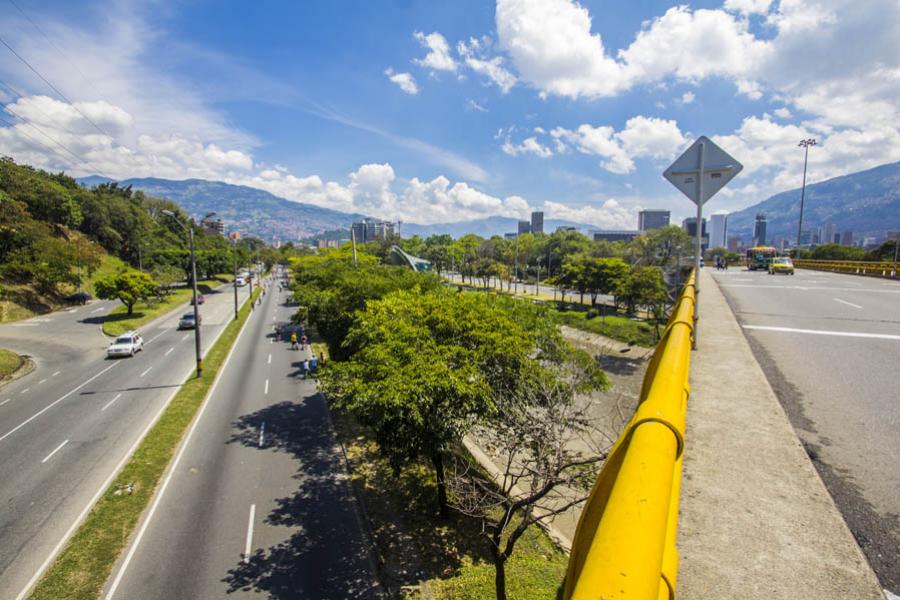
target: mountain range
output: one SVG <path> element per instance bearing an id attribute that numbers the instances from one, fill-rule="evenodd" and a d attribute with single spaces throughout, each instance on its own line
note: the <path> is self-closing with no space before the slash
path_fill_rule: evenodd
<path id="1" fill-rule="evenodd" d="M 839 231 L 852 231 L 857 235 L 882 235 L 888 230 L 900 230 L 900 162 L 881 165 L 871 169 L 834 178 L 806 186 L 804 204 L 803 228 L 813 230 L 833 222 Z M 796 241 L 800 201 L 800 188 L 774 195 L 763 201 L 740 211 L 729 214 L 727 222 L 728 236 L 739 236 L 746 240 L 752 238 L 756 213 L 764 213 L 767 220 L 767 239 L 770 243 L 782 238 Z"/>

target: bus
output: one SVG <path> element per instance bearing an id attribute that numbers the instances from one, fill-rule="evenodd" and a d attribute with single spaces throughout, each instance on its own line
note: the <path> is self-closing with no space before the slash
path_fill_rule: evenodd
<path id="1" fill-rule="evenodd" d="M 757 270 L 761 270 L 768 271 L 769 265 L 776 256 L 777 252 L 774 247 L 766 246 L 759 246 L 751 248 L 746 251 L 746 258 L 748 269 L 752 271 Z"/>

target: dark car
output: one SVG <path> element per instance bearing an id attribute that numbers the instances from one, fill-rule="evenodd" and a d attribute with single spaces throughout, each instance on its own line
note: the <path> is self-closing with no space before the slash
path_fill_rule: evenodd
<path id="1" fill-rule="evenodd" d="M 80 291 L 64 297 L 65 301 L 78 304 L 85 305 L 92 299 L 92 297 L 88 292 Z"/>
<path id="2" fill-rule="evenodd" d="M 198 305 L 203 305 L 205 301 L 205 299 L 203 295 L 198 293 L 197 297 L 197 301 Z M 193 305 L 194 301 L 192 296 L 192 298 L 190 304 Z"/>

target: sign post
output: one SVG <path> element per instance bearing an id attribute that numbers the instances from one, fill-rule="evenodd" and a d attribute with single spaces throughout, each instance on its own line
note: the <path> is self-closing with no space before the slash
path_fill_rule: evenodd
<path id="1" fill-rule="evenodd" d="M 697 302 L 699 302 L 699 293 L 700 267 L 702 255 L 702 237 L 703 231 L 702 208 L 704 204 L 742 170 L 743 166 L 736 160 L 705 136 L 700 136 L 662 175 L 693 202 L 697 205 L 695 266 L 696 270 L 695 289 Z M 699 308 L 695 303 L 694 314 L 693 346 L 695 350 L 698 334 L 696 325 L 699 317 Z"/>

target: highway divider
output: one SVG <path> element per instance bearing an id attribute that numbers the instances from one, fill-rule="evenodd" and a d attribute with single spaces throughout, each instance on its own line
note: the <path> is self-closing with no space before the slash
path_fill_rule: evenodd
<path id="1" fill-rule="evenodd" d="M 678 566 L 676 540 L 687 402 L 689 394 L 688 381 L 696 297 L 696 272 L 692 272 L 672 310 L 670 319 L 648 367 L 635 414 L 613 447 L 584 508 L 573 540 L 563 596 L 566 600 L 627 599 L 674 599 Z"/>
<path id="2" fill-rule="evenodd" d="M 98 598 L 120 554 L 127 544 L 144 511 L 154 496 L 156 489 L 187 429 L 214 384 L 221 368 L 251 313 L 251 307 L 262 290 L 256 289 L 240 309 L 238 319 L 230 321 L 204 358 L 204 375 L 200 379 L 192 373 L 148 429 L 111 483 L 99 497 L 60 553 L 53 560 L 28 598 L 35 600 L 56 600 L 60 598 L 91 600 Z M 20 598 L 30 591 L 25 589 Z"/>
<path id="3" fill-rule="evenodd" d="M 800 259 L 792 261 L 795 267 L 816 270 L 860 275 L 895 279 L 900 277 L 896 263 L 888 261 L 848 261 Z"/>

